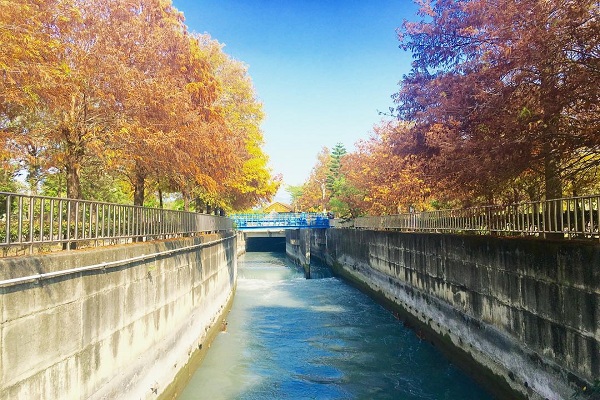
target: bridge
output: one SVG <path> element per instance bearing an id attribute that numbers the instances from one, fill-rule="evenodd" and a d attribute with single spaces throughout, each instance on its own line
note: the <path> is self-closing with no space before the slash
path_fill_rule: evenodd
<path id="1" fill-rule="evenodd" d="M 234 214 L 230 216 L 238 230 L 244 232 L 247 237 L 285 237 L 285 230 L 291 229 L 310 228 L 329 228 L 329 220 L 327 216 L 321 213 L 271 213 L 267 214 L 261 213 L 246 213 L 244 214 Z"/>

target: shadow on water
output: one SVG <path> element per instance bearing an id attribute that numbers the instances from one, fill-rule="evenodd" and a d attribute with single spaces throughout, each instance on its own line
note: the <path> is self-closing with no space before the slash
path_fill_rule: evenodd
<path id="1" fill-rule="evenodd" d="M 286 249 L 286 241 L 285 237 L 251 237 L 246 239 L 246 252 L 256 252 L 279 253 L 285 253 Z"/>
<path id="2" fill-rule="evenodd" d="M 246 252 L 251 253 L 266 253 L 279 260 L 288 267 L 298 269 L 303 272 L 302 268 L 292 263 L 286 256 L 286 239 L 283 237 L 270 237 L 266 238 L 258 237 L 246 239 Z M 310 268 L 310 279 L 320 279 L 333 277 L 333 274 L 330 268 L 319 260 L 311 259 Z"/>

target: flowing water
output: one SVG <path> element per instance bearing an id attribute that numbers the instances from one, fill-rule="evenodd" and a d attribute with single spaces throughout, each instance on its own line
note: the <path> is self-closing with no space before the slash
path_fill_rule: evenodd
<path id="1" fill-rule="evenodd" d="M 305 280 L 302 270 L 287 263 L 283 253 L 248 253 L 239 259 L 238 284 L 234 303 L 228 318 L 228 329 L 217 336 L 200 368 L 196 372 L 179 399 L 436 399 L 492 399 L 490 395 L 443 357 L 437 349 L 427 342 L 421 340 L 390 313 L 367 296 L 339 279 L 332 277 L 326 267 L 312 266 L 312 279 Z"/>

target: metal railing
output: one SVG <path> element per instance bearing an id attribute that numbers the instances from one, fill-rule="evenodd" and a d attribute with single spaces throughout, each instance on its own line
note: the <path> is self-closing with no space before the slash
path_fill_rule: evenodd
<path id="1" fill-rule="evenodd" d="M 272 213 L 268 214 L 260 213 L 249 213 L 245 214 L 234 214 L 230 216 L 235 222 L 237 229 L 242 230 L 246 230 L 266 228 L 325 228 L 329 227 L 329 219 L 325 214 L 317 213 Z"/>
<path id="2" fill-rule="evenodd" d="M 233 221 L 229 218 L 183 211 L 150 208 L 118 204 L 0 192 L 0 245 L 2 256 L 86 247 L 91 247 L 140 241 L 155 240 L 194 235 L 210 232 L 233 230 Z"/>
<path id="3" fill-rule="evenodd" d="M 467 233 L 499 235 L 520 235 L 524 236 L 599 239 L 600 211 L 600 195 L 556 199 L 534 202 L 526 202 L 510 205 L 483 206 L 463 209 L 440 210 L 385 216 L 367 216 L 348 221 L 335 221 L 331 226 L 337 228 L 346 228 L 390 230 L 413 232 Z"/>

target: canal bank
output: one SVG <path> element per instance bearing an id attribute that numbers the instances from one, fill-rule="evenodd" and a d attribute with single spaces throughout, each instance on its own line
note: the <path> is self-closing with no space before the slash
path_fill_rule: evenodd
<path id="1" fill-rule="evenodd" d="M 288 229 L 286 232 L 286 255 L 289 260 L 304 269 L 305 278 L 310 278 L 311 234 L 312 230 L 306 229 Z"/>
<path id="2" fill-rule="evenodd" d="M 232 306 L 235 295 L 235 286 L 227 303 L 218 317 L 213 323 L 208 326 L 208 329 L 202 339 L 198 341 L 197 347 L 192 349 L 187 362 L 179 370 L 173 379 L 157 398 L 159 400 L 163 400 L 176 399 L 185 389 L 189 383 L 197 369 L 201 366 L 206 357 L 211 346 L 219 333 L 226 331 L 228 322 L 227 319 Z"/>
<path id="3" fill-rule="evenodd" d="M 409 323 L 440 346 L 456 360 L 462 360 L 464 365 L 476 368 L 479 375 L 505 393 L 507 389 L 518 396 L 534 399 L 567 399 L 600 376 L 600 329 L 600 252 L 599 245 L 488 237 L 409 233 L 344 229 L 311 230 L 310 256 L 321 258 L 339 274 L 379 298 L 403 314 Z"/>

